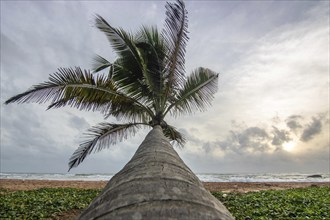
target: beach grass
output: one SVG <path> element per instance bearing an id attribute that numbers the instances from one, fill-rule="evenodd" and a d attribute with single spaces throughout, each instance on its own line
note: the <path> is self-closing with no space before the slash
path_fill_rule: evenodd
<path id="1" fill-rule="evenodd" d="M 258 220 L 267 219 L 330 219 L 330 187 L 308 187 L 306 188 L 284 190 L 272 190 L 244 193 L 231 193 L 213 192 L 212 194 L 218 199 L 227 207 L 237 220 L 245 220 L 254 219 Z M 6 219 L 70 219 L 70 215 L 62 214 L 73 212 L 78 213 L 89 205 L 90 202 L 100 193 L 100 189 L 85 189 L 63 188 L 41 188 L 43 189 L 30 190 L 10 191 L 2 189 L 0 191 L 1 198 L 0 203 L 0 217 Z M 71 214 L 71 219 L 75 218 Z"/>

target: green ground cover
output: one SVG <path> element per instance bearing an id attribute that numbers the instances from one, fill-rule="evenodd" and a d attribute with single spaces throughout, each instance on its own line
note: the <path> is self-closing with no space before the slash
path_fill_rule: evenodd
<path id="1" fill-rule="evenodd" d="M 79 209 L 83 209 L 88 206 L 91 201 L 99 194 L 100 190 L 90 189 L 57 188 L 43 188 L 43 189 L 20 191 L 15 191 L 13 192 L 5 190 L 0 190 L 1 199 L 0 200 L 0 219 L 44 219 L 48 218 L 53 219 L 61 213 L 66 211 Z"/>
<path id="2" fill-rule="evenodd" d="M 277 219 L 281 220 L 292 219 L 303 220 L 307 219 L 316 220 L 330 220 L 330 187 L 309 187 L 307 188 L 285 190 L 272 190 L 256 192 L 252 192 L 244 194 L 232 193 L 227 194 L 221 193 L 213 193 L 213 195 L 221 201 L 238 220 L 266 220 Z"/>
<path id="3" fill-rule="evenodd" d="M 309 188 L 285 190 L 273 190 L 247 193 L 243 194 L 235 193 L 212 193 L 215 197 L 222 201 L 225 205 L 236 218 L 238 220 L 291 219 L 311 219 L 315 220 L 324 219 L 330 219 L 330 187 L 309 187 Z M 25 191 L 9 191 L 0 189 L 0 219 L 57 219 L 60 213 L 67 212 L 71 210 L 83 209 L 97 196 L 100 191 L 95 189 L 49 188 Z"/>

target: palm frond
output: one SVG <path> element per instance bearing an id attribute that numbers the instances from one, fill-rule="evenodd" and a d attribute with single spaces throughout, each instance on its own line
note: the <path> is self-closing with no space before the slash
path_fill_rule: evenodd
<path id="1" fill-rule="evenodd" d="M 85 142 L 81 143 L 79 148 L 75 151 L 69 160 L 69 172 L 73 167 L 77 167 L 87 156 L 93 152 L 97 152 L 105 148 L 109 148 L 111 145 L 115 145 L 118 142 L 120 142 L 125 139 L 130 135 L 135 135 L 136 131 L 140 126 L 140 124 L 128 123 L 130 124 L 118 124 L 104 123 L 100 123 L 100 124 L 89 129 L 86 135 L 87 140 Z"/>
<path id="2" fill-rule="evenodd" d="M 110 116 L 112 116 L 116 118 L 116 120 L 120 121 L 125 120 L 125 121 L 138 122 L 146 123 L 150 121 L 152 119 L 151 118 L 150 114 L 140 107 L 129 101 L 125 102 L 124 101 L 117 105 L 112 105 L 108 110 L 107 114 L 105 114 L 105 119 L 106 119 Z"/>
<path id="3" fill-rule="evenodd" d="M 155 112 L 160 112 L 163 101 L 162 102 L 164 91 L 164 78 L 162 72 L 160 60 L 158 59 L 158 55 L 154 47 L 148 43 L 142 42 L 137 44 L 137 45 L 144 60 L 144 65 L 143 76 L 144 74 L 143 84 L 149 89 L 144 91 L 146 92 L 137 93 L 143 95 L 142 97 L 148 97 L 147 101 L 151 101 L 149 106 L 154 108 Z M 139 88 L 142 89 L 143 87 Z"/>
<path id="4" fill-rule="evenodd" d="M 110 42 L 112 47 L 117 53 L 118 57 L 114 63 L 113 70 L 113 79 L 120 90 L 125 91 L 125 95 L 126 94 L 133 97 L 138 100 L 142 101 L 150 101 L 150 89 L 147 84 L 145 80 L 145 74 L 146 64 L 136 44 L 137 40 L 134 36 L 120 28 L 115 28 L 108 24 L 101 16 L 97 15 L 95 22 L 98 29 L 105 33 L 107 37 Z"/>
<path id="5" fill-rule="evenodd" d="M 93 72 L 96 73 L 105 69 L 109 67 L 111 68 L 112 64 L 107 60 L 101 56 L 100 55 L 96 55 L 93 60 L 92 69 Z M 110 77 L 111 79 L 111 76 Z"/>
<path id="6" fill-rule="evenodd" d="M 29 102 L 44 103 L 51 100 L 51 103 L 47 109 L 68 106 L 74 107 L 82 110 L 97 110 L 109 114 L 108 109 L 114 106 L 119 105 L 124 102 L 128 102 L 144 110 L 148 114 L 153 115 L 152 111 L 136 100 L 118 91 L 115 85 L 107 78 L 101 75 L 95 77 L 95 76 L 86 70 L 82 70 L 77 67 L 75 69 L 69 68 L 61 68 L 54 74 L 49 76 L 49 81 L 34 86 L 26 92 L 17 95 L 7 100 L 5 104 L 14 103 L 12 102 L 23 103 Z"/>
<path id="7" fill-rule="evenodd" d="M 194 109 L 203 110 L 210 105 L 218 88 L 218 74 L 206 68 L 200 67 L 188 76 L 187 80 L 182 90 L 178 91 L 177 95 L 165 112 L 166 115 L 170 110 L 173 114 L 180 113 L 188 113 L 186 112 L 192 113 Z"/>
<path id="8" fill-rule="evenodd" d="M 121 28 L 119 29 L 112 27 L 102 16 L 98 15 L 96 15 L 95 22 L 96 27 L 100 30 L 105 33 L 114 50 L 120 54 L 120 52 L 126 51 L 130 51 L 131 53 L 136 54 L 136 58 L 138 58 L 138 55 L 135 49 L 132 36 Z"/>
<path id="9" fill-rule="evenodd" d="M 99 15 L 96 15 L 95 24 L 97 28 L 101 31 L 105 33 L 112 47 L 116 52 L 121 60 L 127 65 L 123 65 L 125 66 L 132 66 L 132 70 L 133 70 L 140 74 L 141 77 L 142 73 L 142 69 L 141 62 L 139 54 L 135 45 L 133 36 L 129 33 L 120 28 L 115 28 L 110 25 L 106 20 Z"/>
<path id="10" fill-rule="evenodd" d="M 140 31 L 137 32 L 136 39 L 137 42 L 145 42 L 151 44 L 154 48 L 158 48 L 161 49 L 159 55 L 164 58 L 166 54 L 165 51 L 167 49 L 165 46 L 165 42 L 162 35 L 159 32 L 156 26 L 145 26 L 143 25 L 140 30 Z"/>
<path id="11" fill-rule="evenodd" d="M 175 127 L 172 126 L 167 124 L 164 124 L 161 126 L 163 131 L 164 135 L 170 139 L 170 141 L 172 141 L 180 147 L 182 148 L 184 145 L 186 141 L 184 136 L 178 131 L 177 131 Z"/>
<path id="12" fill-rule="evenodd" d="M 106 113 L 108 108 L 109 108 L 113 105 L 119 105 L 123 100 L 122 94 L 119 94 L 116 87 L 113 82 L 102 75 L 96 76 L 93 75 L 86 70 L 84 74 L 76 69 L 73 73 L 74 74 L 80 75 L 80 79 L 88 78 L 92 79 L 89 81 L 83 80 L 77 81 L 75 86 L 67 84 L 62 89 L 61 97 L 58 97 L 58 99 L 53 99 L 51 103 L 48 107 L 48 109 L 57 108 L 68 106 L 74 107 L 81 110 L 86 110 L 101 111 L 102 113 Z M 64 75 L 68 72 L 73 71 L 72 69 L 62 69 L 61 75 L 65 74 Z M 60 84 L 66 82 L 58 82 L 58 86 Z"/>
<path id="13" fill-rule="evenodd" d="M 142 63 L 143 69 L 143 77 L 141 80 L 141 84 L 144 85 L 140 87 L 141 92 L 137 94 L 143 97 L 147 97 L 149 101 L 152 101 L 151 105 L 155 108 L 155 112 L 159 111 L 160 107 L 163 102 L 163 97 L 165 85 L 165 78 L 163 72 L 165 65 L 166 50 L 165 43 L 162 37 L 159 33 L 156 27 L 152 27 L 142 26 L 139 32 L 135 36 L 136 40 L 135 44 L 139 52 Z M 138 90 L 133 91 L 136 93 Z"/>
<path id="14" fill-rule="evenodd" d="M 148 86 L 145 81 L 144 77 L 140 77 L 138 76 L 133 72 L 126 68 L 125 64 L 122 64 L 120 59 L 119 59 L 115 61 L 114 69 L 112 78 L 114 82 L 118 87 L 119 90 L 124 92 L 126 95 L 135 99 L 142 103 L 146 106 L 150 107 L 151 106 L 147 104 L 153 101 Z"/>
<path id="15" fill-rule="evenodd" d="M 161 80 L 162 71 L 161 70 L 161 66 L 159 62 L 158 55 L 155 49 L 151 44 L 145 42 L 141 42 L 136 44 L 144 61 L 143 64 L 143 72 L 145 84 L 149 89 L 150 93 L 150 95 L 159 95 L 162 87 L 161 86 L 162 81 Z"/>
<path id="16" fill-rule="evenodd" d="M 77 67 L 76 69 L 68 68 L 59 68 L 57 72 L 49 76 L 49 81 L 34 86 L 25 92 L 17 95 L 7 100 L 4 104 L 8 104 L 14 102 L 22 103 L 29 102 L 43 103 L 47 101 L 52 100 L 55 102 L 61 99 L 64 95 L 64 94 L 69 93 L 77 88 L 83 89 L 86 88 L 93 88 L 96 84 L 95 79 L 88 71 L 84 71 Z M 104 80 L 101 76 L 98 80 L 102 81 Z M 99 85 L 103 83 L 98 82 Z"/>
<path id="17" fill-rule="evenodd" d="M 187 11 L 184 4 L 183 0 L 177 0 L 177 3 L 167 3 L 166 8 L 166 15 L 165 26 L 162 34 L 168 48 L 167 63 L 166 67 L 168 83 L 167 88 L 168 90 L 166 96 L 167 98 L 171 89 L 176 89 L 181 87 L 184 81 L 185 77 L 185 52 L 186 44 L 188 40 L 188 24 Z"/>
<path id="18" fill-rule="evenodd" d="M 148 58 L 154 63 L 156 63 L 159 65 L 158 67 L 162 72 L 165 67 L 165 60 L 167 53 L 167 48 L 164 40 L 161 34 L 159 34 L 158 29 L 155 27 L 142 26 L 136 37 L 137 39 L 137 44 L 142 43 L 149 45 L 147 49 L 151 49 L 150 50 L 146 50 L 151 57 Z"/>

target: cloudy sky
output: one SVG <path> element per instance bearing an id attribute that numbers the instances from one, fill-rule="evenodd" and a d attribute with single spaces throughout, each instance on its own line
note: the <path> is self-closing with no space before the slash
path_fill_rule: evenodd
<path id="1" fill-rule="evenodd" d="M 189 13 L 189 40 L 186 57 L 186 68 L 187 74 L 199 66 L 207 67 L 220 73 L 219 89 L 212 106 L 208 111 L 182 117 L 167 119 L 184 133 L 188 140 L 184 149 L 177 149 L 179 154 L 192 170 L 199 173 L 206 172 L 226 173 L 231 172 L 300 172 L 304 173 L 329 172 L 329 1 L 187 1 L 186 6 Z M 99 54 L 113 61 L 114 55 L 105 36 L 92 26 L 95 14 L 101 14 L 111 25 L 133 31 L 137 30 L 141 24 L 163 26 L 165 15 L 165 1 L 1 1 L 1 103 L 12 96 L 48 79 L 48 75 L 56 72 L 58 67 L 75 67 L 90 68 L 93 56 Z M 45 111 L 48 105 L 22 104 L 1 105 L 1 172 L 67 172 L 68 160 L 81 141 L 84 131 L 104 120 L 99 112 L 81 112 L 75 109 L 67 108 Z M 131 157 L 149 130 L 142 130 L 136 136 L 107 150 L 92 155 L 77 168 L 73 169 L 72 173 L 113 173 L 119 171 Z"/>

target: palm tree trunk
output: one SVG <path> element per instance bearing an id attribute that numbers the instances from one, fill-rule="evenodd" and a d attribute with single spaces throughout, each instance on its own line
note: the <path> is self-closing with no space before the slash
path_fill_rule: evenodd
<path id="1" fill-rule="evenodd" d="M 132 158 L 121 171 L 116 174 L 108 183 L 102 192 L 78 218 L 79 219 L 172 219 L 221 219 L 225 220 L 234 219 L 224 205 L 207 191 L 197 177 L 184 163 L 163 134 L 160 126 L 156 126 L 146 137 Z"/>

